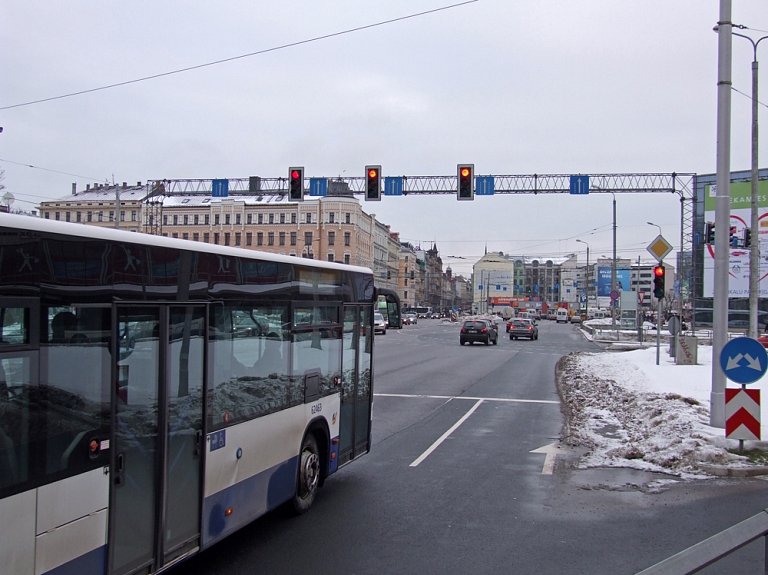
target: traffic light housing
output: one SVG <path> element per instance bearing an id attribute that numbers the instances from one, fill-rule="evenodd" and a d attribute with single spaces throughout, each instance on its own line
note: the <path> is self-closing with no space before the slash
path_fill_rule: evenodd
<path id="1" fill-rule="evenodd" d="M 659 265 L 654 268 L 653 272 L 654 276 L 654 296 L 658 299 L 663 299 L 665 292 L 665 268 L 663 265 Z"/>
<path id="2" fill-rule="evenodd" d="M 705 244 L 711 245 L 715 244 L 715 222 L 706 222 L 705 239 Z"/>
<path id="3" fill-rule="evenodd" d="M 365 199 L 368 201 L 381 201 L 381 165 L 370 165 L 366 167 L 366 176 Z"/>
<path id="4" fill-rule="evenodd" d="M 751 247 L 751 229 L 746 227 L 743 230 L 743 248 L 747 248 Z"/>
<path id="5" fill-rule="evenodd" d="M 292 201 L 303 201 L 304 197 L 304 167 L 291 167 L 289 170 L 289 199 Z"/>
<path id="6" fill-rule="evenodd" d="M 457 199 L 462 201 L 473 200 L 475 192 L 474 183 L 474 164 L 459 164 L 457 167 L 458 184 L 457 189 Z"/>

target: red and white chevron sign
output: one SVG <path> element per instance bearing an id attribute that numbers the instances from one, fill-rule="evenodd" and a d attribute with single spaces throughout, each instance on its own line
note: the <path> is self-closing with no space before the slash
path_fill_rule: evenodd
<path id="1" fill-rule="evenodd" d="M 761 436 L 760 389 L 731 389 L 725 388 L 725 394 L 726 438 L 746 440 L 760 440 Z"/>

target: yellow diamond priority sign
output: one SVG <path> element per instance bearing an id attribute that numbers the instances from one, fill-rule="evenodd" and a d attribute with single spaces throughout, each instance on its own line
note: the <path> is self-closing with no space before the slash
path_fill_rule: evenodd
<path id="1" fill-rule="evenodd" d="M 661 262 L 665 256 L 671 252 L 673 248 L 660 234 L 647 246 L 647 251 L 659 262 Z"/>

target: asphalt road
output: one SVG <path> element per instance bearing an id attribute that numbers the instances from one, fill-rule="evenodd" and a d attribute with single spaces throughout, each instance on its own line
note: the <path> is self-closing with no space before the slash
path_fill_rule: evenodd
<path id="1" fill-rule="evenodd" d="M 180 574 L 241 575 L 256 573 L 422 573 L 634 573 L 768 507 L 768 483 L 760 479 L 683 482 L 665 476 L 622 470 L 576 470 L 573 465 L 578 454 L 568 452 L 556 460 L 552 474 L 545 474 L 545 455 L 531 451 L 559 440 L 563 420 L 553 378 L 557 359 L 573 351 L 601 351 L 571 326 L 541 321 L 538 341 L 508 340 L 501 323 L 499 345 L 459 346 L 457 325 L 423 319 L 417 325 L 389 331 L 375 340 L 374 442 L 371 453 L 339 471 L 327 481 L 311 511 L 297 519 L 282 509 L 271 513 L 173 571 Z M 749 573 L 762 569 L 763 541 L 758 541 L 703 573 Z"/>

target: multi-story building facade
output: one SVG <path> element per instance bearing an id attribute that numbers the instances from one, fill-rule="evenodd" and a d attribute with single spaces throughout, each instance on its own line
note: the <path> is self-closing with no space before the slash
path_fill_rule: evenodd
<path id="1" fill-rule="evenodd" d="M 97 184 L 92 187 L 88 185 L 85 190 L 78 193 L 74 183 L 72 187 L 72 194 L 55 200 L 41 202 L 39 209 L 41 218 L 105 227 L 111 227 L 136 232 L 142 231 L 142 203 L 149 193 L 148 187 L 140 182 L 135 186 L 129 186 L 125 181 L 123 184 L 110 186 Z"/>
<path id="2" fill-rule="evenodd" d="M 408 308 L 415 307 L 418 300 L 418 280 L 417 275 L 418 263 L 415 251 L 410 243 L 405 242 L 400 244 L 398 256 L 398 262 L 397 291 L 403 306 Z M 393 234 L 393 236 L 398 236 L 398 234 Z"/>

